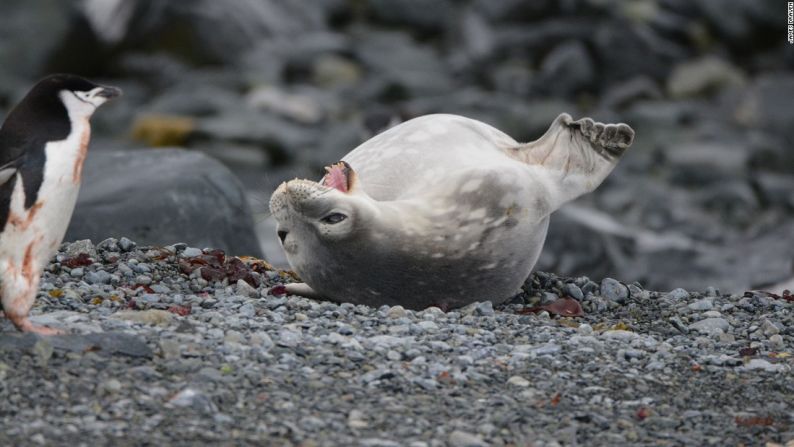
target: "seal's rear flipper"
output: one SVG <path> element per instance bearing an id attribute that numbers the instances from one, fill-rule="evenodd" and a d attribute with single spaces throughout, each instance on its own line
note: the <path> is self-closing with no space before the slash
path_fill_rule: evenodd
<path id="1" fill-rule="evenodd" d="M 634 132 L 627 124 L 604 124 L 585 117 L 575 122 L 570 115 L 563 113 L 557 117 L 544 135 L 537 140 L 517 147 L 512 153 L 514 157 L 528 164 L 541 166 L 549 170 L 552 175 L 548 185 L 553 198 L 551 205 L 554 210 L 564 203 L 594 190 L 612 170 L 627 148 L 633 143 Z"/>

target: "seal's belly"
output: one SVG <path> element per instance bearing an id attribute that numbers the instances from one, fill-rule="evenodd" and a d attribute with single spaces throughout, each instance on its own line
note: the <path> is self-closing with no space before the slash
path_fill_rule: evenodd
<path id="1" fill-rule="evenodd" d="M 302 278 L 324 295 L 336 300 L 372 305 L 402 305 L 407 308 L 420 309 L 433 305 L 447 309 L 463 306 L 474 301 L 490 301 L 497 304 L 514 296 L 520 289 L 540 255 L 550 220 L 546 218 L 538 222 L 521 221 L 509 228 L 501 226 L 492 231 L 476 229 L 442 232 L 435 234 L 416 234 L 412 239 L 404 239 L 397 235 L 390 235 L 394 243 L 371 244 L 367 248 L 371 256 L 346 258 L 344 263 L 311 267 L 301 270 Z M 427 301 L 428 297 L 434 297 L 432 304 Z M 358 264 L 360 258 L 367 262 Z"/>

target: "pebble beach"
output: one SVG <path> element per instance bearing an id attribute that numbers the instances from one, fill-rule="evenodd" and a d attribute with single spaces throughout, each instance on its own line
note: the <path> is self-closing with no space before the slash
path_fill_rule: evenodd
<path id="1" fill-rule="evenodd" d="M 17 333 L 5 319 L 0 330 L 0 409 L 2 445 L 288 445 L 435 446 L 538 445 L 791 445 L 794 438 L 794 356 L 794 296 L 755 291 L 739 295 L 721 294 L 718 289 L 654 291 L 608 278 L 566 278 L 536 271 L 526 282 L 523 293 L 497 307 L 486 301 L 446 312 L 434 308 L 416 312 L 397 306 L 375 308 L 309 300 L 284 294 L 283 284 L 295 278 L 258 259 L 226 257 L 224 252 L 185 246 L 145 247 L 125 238 L 64 244 L 43 278 L 32 321 L 60 328 L 67 334 L 51 338 Z"/>

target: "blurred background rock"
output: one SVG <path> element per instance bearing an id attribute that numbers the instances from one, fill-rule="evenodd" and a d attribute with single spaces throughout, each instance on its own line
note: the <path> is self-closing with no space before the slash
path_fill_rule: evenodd
<path id="1" fill-rule="evenodd" d="M 278 183 L 294 176 L 320 178 L 323 167 L 388 125 L 419 115 L 437 112 L 462 114 L 490 123 L 522 141 L 537 138 L 561 111 L 611 122 L 626 121 L 638 132 L 635 145 L 599 191 L 555 213 L 539 269 L 567 275 L 609 276 L 655 289 L 720 287 L 723 292 L 762 287 L 782 289 L 794 276 L 794 50 L 785 40 L 785 2 L 749 0 L 342 0 L 194 0 L 5 0 L 0 20 L 0 112 L 5 113 L 41 75 L 52 72 L 73 72 L 124 87 L 125 98 L 97 115 L 88 178 L 68 237 L 126 235 L 147 243 L 173 243 L 178 239 L 193 245 L 213 245 L 240 254 L 264 255 L 277 264 L 285 262 L 266 211 L 269 195 Z M 163 147 L 184 148 L 159 157 L 151 154 Z M 178 211 L 182 220 L 164 218 Z M 171 201 L 157 198 L 175 191 Z"/>

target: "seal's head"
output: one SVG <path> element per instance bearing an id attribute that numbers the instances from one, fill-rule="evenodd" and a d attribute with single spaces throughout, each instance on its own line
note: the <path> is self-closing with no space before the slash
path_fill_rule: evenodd
<path id="1" fill-rule="evenodd" d="M 341 162 L 326 168 L 326 174 L 320 182 L 300 179 L 295 179 L 281 184 L 271 197 L 270 209 L 278 224 L 277 232 L 291 265 L 301 277 L 308 281 L 314 276 L 327 276 L 323 273 L 330 271 L 327 266 L 335 262 L 340 263 L 346 251 L 358 248 L 360 236 L 368 231 L 376 211 L 376 203 L 358 187 L 356 174 L 347 162 Z"/>

